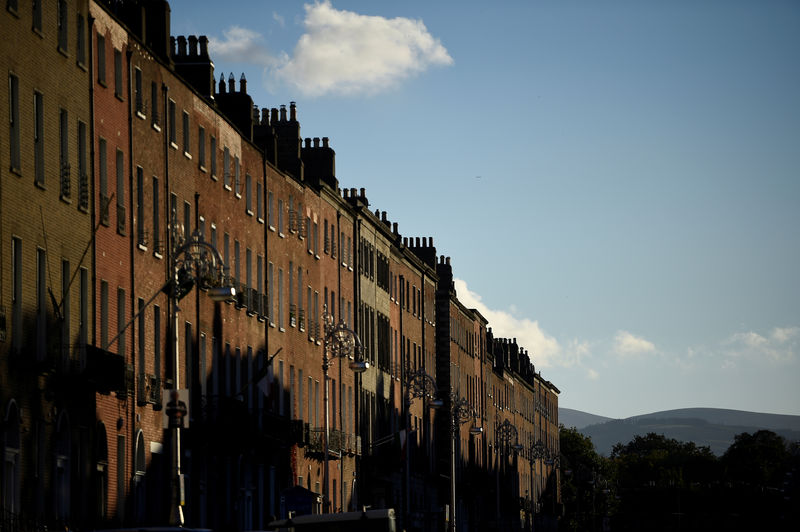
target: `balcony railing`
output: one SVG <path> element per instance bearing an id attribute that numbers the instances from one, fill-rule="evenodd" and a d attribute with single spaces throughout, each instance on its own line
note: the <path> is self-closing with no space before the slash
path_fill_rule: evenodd
<path id="1" fill-rule="evenodd" d="M 117 212 L 117 231 L 121 234 L 125 233 L 126 222 L 125 221 L 126 209 L 124 205 L 117 204 L 116 208 Z"/>
<path id="2" fill-rule="evenodd" d="M 82 172 L 79 177 L 79 207 L 82 209 L 88 209 L 89 205 L 89 184 L 88 175 L 84 172 Z"/>
<path id="3" fill-rule="evenodd" d="M 109 221 L 109 215 L 110 199 L 108 196 L 101 194 L 100 197 L 100 220 L 104 225 L 108 225 Z"/>
<path id="4" fill-rule="evenodd" d="M 70 164 L 65 162 L 61 165 L 60 186 L 60 193 L 61 197 L 66 199 L 70 198 L 71 194 L 71 183 Z"/>

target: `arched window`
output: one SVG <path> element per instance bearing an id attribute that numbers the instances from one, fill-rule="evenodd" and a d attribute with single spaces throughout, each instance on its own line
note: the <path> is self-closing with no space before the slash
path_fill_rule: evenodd
<path id="1" fill-rule="evenodd" d="M 146 516 L 146 486 L 145 482 L 146 466 L 145 450 L 143 433 L 140 429 L 136 437 L 135 451 L 135 457 L 133 485 L 135 508 L 135 517 L 138 523 L 143 523 Z"/>
<path id="2" fill-rule="evenodd" d="M 4 516 L 11 521 L 10 525 L 13 530 L 20 508 L 20 427 L 19 412 L 15 401 L 11 400 L 7 408 L 3 423 L 4 429 L 0 435 L 0 442 L 2 446 L 2 465 L 0 469 L 0 477 L 3 481 L 0 485 L 0 493 L 2 493 L 2 508 Z"/>
<path id="3" fill-rule="evenodd" d="M 65 411 L 59 415 L 55 437 L 56 438 L 54 448 L 55 452 L 54 461 L 55 468 L 54 475 L 54 510 L 56 518 L 65 523 L 69 520 L 70 500 L 70 472 L 71 438 L 69 417 Z"/>
<path id="4" fill-rule="evenodd" d="M 105 426 L 101 421 L 97 426 L 96 442 L 95 447 L 96 456 L 95 465 L 95 502 L 96 516 L 98 524 L 102 523 L 107 519 L 108 513 L 108 447 L 107 434 Z"/>

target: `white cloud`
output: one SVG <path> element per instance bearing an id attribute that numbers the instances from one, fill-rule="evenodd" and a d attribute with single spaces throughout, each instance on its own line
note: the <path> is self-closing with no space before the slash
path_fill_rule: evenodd
<path id="1" fill-rule="evenodd" d="M 655 352 L 655 345 L 651 342 L 643 338 L 634 335 L 627 331 L 620 330 L 615 334 L 613 351 L 622 357 L 633 357 L 648 353 Z"/>
<path id="2" fill-rule="evenodd" d="M 349 11 L 335 9 L 328 0 L 305 5 L 304 33 L 300 38 L 291 57 L 285 57 L 275 73 L 277 77 L 293 85 L 307 95 L 339 94 L 350 95 L 370 93 L 391 87 L 400 81 L 425 70 L 431 65 L 451 65 L 453 60 L 443 45 L 430 34 L 422 21 L 399 17 L 391 19 L 378 16 L 368 16 Z"/>
<path id="3" fill-rule="evenodd" d="M 238 26 L 232 26 L 223 32 L 224 37 L 220 39 L 211 37 L 209 41 L 212 58 L 218 58 L 226 61 L 248 63 L 258 65 L 266 68 L 277 65 L 277 60 L 263 44 L 263 36 L 257 32 Z"/>
<path id="4" fill-rule="evenodd" d="M 765 335 L 752 331 L 737 333 L 731 336 L 725 343 L 727 349 L 725 354 L 730 358 L 745 358 L 755 360 L 765 360 L 777 363 L 784 363 L 795 359 L 800 342 L 800 327 L 777 328 L 777 327 Z"/>
<path id="5" fill-rule="evenodd" d="M 509 311 L 490 309 L 482 300 L 480 295 L 469 290 L 466 282 L 460 279 L 454 279 L 458 300 L 467 307 L 477 309 L 488 321 L 496 337 L 516 338 L 519 345 L 529 351 L 536 368 L 557 366 L 568 367 L 572 366 L 587 367 L 587 374 L 590 379 L 598 378 L 597 372 L 585 365 L 591 358 L 590 343 L 576 339 L 568 340 L 564 346 L 554 337 L 546 333 L 540 326 L 537 320 L 517 317 Z"/>
<path id="6" fill-rule="evenodd" d="M 278 23 L 280 27 L 285 27 L 285 18 L 276 12 L 272 13 L 273 20 L 274 20 Z"/>

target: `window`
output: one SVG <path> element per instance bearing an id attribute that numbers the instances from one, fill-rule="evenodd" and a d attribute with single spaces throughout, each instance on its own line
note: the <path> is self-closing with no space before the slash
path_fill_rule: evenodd
<path id="1" fill-rule="evenodd" d="M 117 338 L 116 342 L 117 346 L 117 353 L 122 356 L 125 356 L 126 350 L 126 340 L 125 333 L 126 317 L 125 290 L 122 288 L 118 288 L 117 295 Z"/>
<path id="2" fill-rule="evenodd" d="M 141 118 L 145 118 L 144 100 L 142 84 L 142 71 L 138 68 L 134 68 L 134 90 L 135 108 L 137 115 Z"/>
<path id="3" fill-rule="evenodd" d="M 274 266 L 271 261 L 268 265 L 268 273 L 267 286 L 268 302 L 267 315 L 269 319 L 269 323 L 274 326 L 273 296 L 275 291 L 274 276 Z"/>
<path id="4" fill-rule="evenodd" d="M 136 179 L 137 201 L 136 205 L 137 231 L 137 242 L 139 246 L 147 246 L 147 241 L 144 220 L 144 192 L 143 171 L 142 167 L 137 166 L 136 171 Z"/>
<path id="5" fill-rule="evenodd" d="M 14 74 L 9 74 L 9 115 L 10 123 L 9 127 L 10 147 L 10 156 L 11 170 L 20 171 L 20 136 L 18 79 Z"/>
<path id="6" fill-rule="evenodd" d="M 298 401 L 297 418 L 302 421 L 304 416 L 302 415 L 304 414 L 302 406 L 303 406 L 303 386 L 304 382 L 303 377 L 303 370 L 298 368 L 297 393 Z"/>
<path id="7" fill-rule="evenodd" d="M 67 33 L 68 15 L 66 0 L 58 0 L 57 6 L 58 14 L 58 48 L 66 53 L 68 45 L 67 42 L 68 37 Z"/>
<path id="8" fill-rule="evenodd" d="M 122 89 L 123 91 L 123 75 L 122 54 L 120 50 L 115 49 L 114 52 L 115 83 L 115 96 L 121 100 L 123 96 Z"/>
<path id="9" fill-rule="evenodd" d="M 252 176 L 248 173 L 246 175 L 245 189 L 246 209 L 246 213 L 252 216 L 253 213 L 252 208 Z"/>
<path id="10" fill-rule="evenodd" d="M 78 121 L 78 168 L 79 190 L 79 207 L 83 209 L 88 209 L 89 205 L 89 190 L 87 164 L 87 127 L 85 123 Z"/>
<path id="11" fill-rule="evenodd" d="M 184 111 L 182 116 L 183 122 L 183 149 L 185 155 L 189 156 L 190 152 L 190 121 L 188 112 Z"/>
<path id="12" fill-rule="evenodd" d="M 283 218 L 283 199 L 278 199 L 277 203 L 278 225 L 278 233 L 283 235 L 283 225 L 284 227 Z"/>
<path id="13" fill-rule="evenodd" d="M 234 156 L 234 160 L 235 180 L 234 182 L 235 186 L 235 194 L 240 197 L 241 193 L 240 172 L 240 162 L 238 156 Z"/>
<path id="14" fill-rule="evenodd" d="M 153 223 L 152 232 L 153 230 L 154 253 L 158 254 L 161 253 L 160 215 L 159 198 L 159 179 L 154 175 L 152 180 L 153 186 L 152 194 L 153 202 Z"/>
<path id="15" fill-rule="evenodd" d="M 231 191 L 231 185 L 230 162 L 230 150 L 226 145 L 223 150 L 223 179 L 224 187 Z"/>
<path id="16" fill-rule="evenodd" d="M 37 247 L 36 252 L 36 356 L 37 360 L 43 360 L 45 352 L 47 336 L 47 257 L 43 249 Z"/>
<path id="17" fill-rule="evenodd" d="M 161 372 L 160 370 L 161 366 L 161 315 L 159 306 L 155 305 L 153 309 L 153 315 L 154 319 L 153 324 L 153 338 L 154 344 L 153 348 L 154 364 L 154 374 L 157 379 L 160 378 Z"/>
<path id="18" fill-rule="evenodd" d="M 283 293 L 283 269 L 279 267 L 278 276 L 278 325 L 279 329 L 284 330 L 284 308 L 283 304 L 284 300 Z"/>
<path id="19" fill-rule="evenodd" d="M 159 124 L 160 124 L 159 112 L 158 111 L 159 107 L 158 103 L 159 99 L 157 82 L 153 81 L 151 83 L 151 100 L 150 104 L 151 120 L 151 124 L 155 129 L 160 130 Z"/>
<path id="20" fill-rule="evenodd" d="M 69 198 L 71 194 L 71 185 L 70 174 L 69 155 L 68 151 L 69 147 L 68 134 L 68 115 L 66 109 L 60 109 L 59 117 L 60 143 L 60 193 L 62 198 Z"/>
<path id="21" fill-rule="evenodd" d="M 206 151 L 205 146 L 205 129 L 201 125 L 198 129 L 198 164 L 201 169 L 205 170 L 206 157 L 205 156 Z"/>
<path id="22" fill-rule="evenodd" d="M 234 275 L 236 280 L 241 284 L 242 280 L 241 278 L 240 263 L 240 244 L 238 239 L 234 239 L 234 255 L 233 259 L 234 261 Z"/>
<path id="23" fill-rule="evenodd" d="M 169 100 L 168 109 L 168 118 L 169 138 L 171 145 L 175 148 L 177 148 L 177 141 L 176 118 L 176 105 L 173 100 Z"/>
<path id="24" fill-rule="evenodd" d="M 216 175 L 217 155 L 216 151 L 217 149 L 217 144 L 215 136 L 210 136 L 210 173 L 212 178 L 216 179 Z"/>
<path id="25" fill-rule="evenodd" d="M 16 237 L 12 237 L 11 256 L 11 264 L 12 270 L 11 274 L 12 282 L 11 290 L 12 308 L 12 348 L 16 353 L 21 349 L 24 332 L 22 328 L 22 278 L 23 274 L 22 261 L 22 240 Z"/>
<path id="26" fill-rule="evenodd" d="M 116 203 L 117 209 L 117 229 L 120 234 L 124 234 L 125 230 L 125 188 L 124 165 L 124 155 L 121 149 L 116 149 L 116 193 L 117 199 Z"/>
<path id="27" fill-rule="evenodd" d="M 257 215 L 258 221 L 263 223 L 264 219 L 263 218 L 264 214 L 263 209 L 263 189 L 262 185 L 259 181 L 256 186 L 256 195 Z"/>
<path id="28" fill-rule="evenodd" d="M 268 224 L 270 229 L 274 230 L 275 228 L 274 203 L 274 199 L 273 194 L 270 190 L 267 195 Z"/>
<path id="29" fill-rule="evenodd" d="M 34 31 L 41 32 L 42 30 L 42 0 L 32 0 L 33 23 L 32 27 Z"/>
<path id="30" fill-rule="evenodd" d="M 76 44 L 77 54 L 77 64 L 84 65 L 86 61 L 86 49 L 85 26 L 85 20 L 83 14 L 78 13 L 77 18 Z"/>
<path id="31" fill-rule="evenodd" d="M 100 138 L 98 143 L 99 159 L 99 171 L 100 181 L 99 185 L 100 203 L 100 218 L 103 224 L 108 225 L 109 209 L 109 205 L 107 177 L 107 144 L 105 139 Z"/>
<path id="32" fill-rule="evenodd" d="M 34 94 L 34 170 L 36 184 L 44 187 L 44 146 L 43 131 L 44 125 L 43 102 L 43 95 L 37 91 Z"/>
<path id="33" fill-rule="evenodd" d="M 89 306 L 88 299 L 88 270 L 81 266 L 79 284 L 80 282 L 79 319 L 80 319 L 79 326 L 78 343 L 81 356 L 84 355 L 88 339 Z"/>
<path id="34" fill-rule="evenodd" d="M 98 83 L 106 87 L 106 48 L 104 36 L 98 33 L 97 36 L 97 67 Z"/>

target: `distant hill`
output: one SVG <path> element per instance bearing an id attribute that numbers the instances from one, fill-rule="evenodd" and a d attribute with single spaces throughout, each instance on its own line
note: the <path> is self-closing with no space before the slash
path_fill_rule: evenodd
<path id="1" fill-rule="evenodd" d="M 664 411 L 641 415 L 623 419 L 610 419 L 578 411 L 559 408 L 559 422 L 567 426 L 574 426 L 583 434 L 591 438 L 598 453 L 608 456 L 616 443 L 628 443 L 637 435 L 643 435 L 653 432 L 681 441 L 690 441 L 699 446 L 707 446 L 717 455 L 722 455 L 733 442 L 735 435 L 745 432 L 751 433 L 764 429 L 771 430 L 791 441 L 800 440 L 800 416 L 769 414 L 725 409 L 695 408 Z M 583 423 L 593 418 L 600 418 L 600 423 L 588 424 Z"/>
<path id="2" fill-rule="evenodd" d="M 588 413 L 581 411 L 567 408 L 559 407 L 558 411 L 559 419 L 559 423 L 568 428 L 573 428 L 581 429 L 590 425 L 602 423 L 613 420 L 613 418 L 606 417 Z"/>

